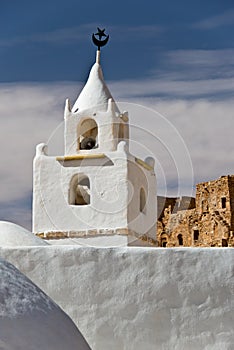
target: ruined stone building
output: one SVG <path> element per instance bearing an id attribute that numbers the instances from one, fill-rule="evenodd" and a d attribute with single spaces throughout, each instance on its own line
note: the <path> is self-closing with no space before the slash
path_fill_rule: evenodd
<path id="1" fill-rule="evenodd" d="M 158 231 L 157 238 L 159 246 L 164 247 L 192 246 L 217 247 L 234 247 L 234 175 L 222 176 L 216 180 L 197 184 L 196 189 L 196 198 L 187 197 L 177 198 L 168 198 L 158 197 Z"/>

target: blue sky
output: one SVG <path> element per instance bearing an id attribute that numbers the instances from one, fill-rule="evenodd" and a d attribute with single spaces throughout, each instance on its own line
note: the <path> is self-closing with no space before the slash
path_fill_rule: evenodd
<path id="1" fill-rule="evenodd" d="M 69 97 L 74 101 L 88 75 L 89 70 L 95 59 L 95 49 L 91 40 L 91 34 L 96 31 L 97 26 L 104 28 L 111 38 L 108 44 L 102 51 L 102 62 L 105 78 L 115 99 L 140 104 L 158 111 L 174 126 L 187 146 L 193 165 L 195 183 L 216 178 L 222 175 L 234 173 L 233 159 L 234 153 L 232 129 L 234 129 L 234 5 L 232 0 L 180 1 L 123 1 L 115 2 L 105 1 L 91 2 L 67 0 L 63 1 L 18 1 L 0 0 L 0 127 L 1 133 L 0 146 L 3 151 L 0 172 L 0 219 L 12 220 L 30 229 L 32 180 L 32 161 L 37 143 L 46 142 L 52 132 L 63 119 L 64 98 Z M 156 152 L 158 145 L 151 144 L 160 167 L 156 168 L 159 184 L 159 192 L 163 193 L 160 169 L 164 169 L 167 179 L 168 195 L 175 195 L 178 182 L 175 178 L 175 174 L 163 151 L 161 156 Z M 145 118 L 141 126 L 156 131 L 160 128 L 157 122 Z M 136 116 L 130 114 L 130 121 L 135 125 L 138 121 Z M 185 195 L 187 177 L 186 173 L 183 179 Z"/>
<path id="2" fill-rule="evenodd" d="M 90 34 L 95 30 L 97 25 L 105 27 L 111 37 L 110 43 L 105 50 L 105 72 L 109 80 L 129 79 L 150 77 L 157 67 L 158 72 L 170 70 L 176 67 L 165 66 L 165 54 L 172 50 L 212 50 L 233 48 L 234 8 L 232 1 L 209 0 L 203 1 L 141 1 L 137 2 L 127 1 L 114 2 L 104 1 L 91 2 L 85 1 L 51 1 L 41 0 L 40 2 L 30 1 L 1 1 L 0 34 L 0 50 L 1 58 L 0 73 L 1 81 L 9 82 L 22 81 L 41 81 L 84 80 L 92 60 L 93 47 L 90 41 Z"/>

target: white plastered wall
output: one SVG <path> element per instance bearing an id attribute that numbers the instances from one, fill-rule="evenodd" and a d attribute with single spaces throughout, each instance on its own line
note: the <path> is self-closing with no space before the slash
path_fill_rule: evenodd
<path id="1" fill-rule="evenodd" d="M 103 229 L 127 228 L 127 205 L 128 201 L 127 164 L 127 154 L 124 148 L 124 142 L 119 144 L 118 151 L 112 152 L 106 152 L 104 158 L 64 161 L 59 161 L 54 157 L 50 157 L 43 154 L 36 155 L 34 162 L 33 210 L 33 233 L 52 231 L 79 231 L 98 228 Z M 75 205 L 69 205 L 68 200 L 69 192 L 69 188 L 71 180 L 78 172 L 87 175 L 90 181 L 90 193 L 91 191 L 90 205 L 79 206 Z"/>
<path id="2" fill-rule="evenodd" d="M 54 157 L 50 157 L 42 153 L 37 154 L 34 160 L 33 212 L 33 233 L 60 232 L 78 232 L 96 229 L 109 229 L 128 228 L 133 234 L 135 233 L 140 236 L 145 235 L 156 240 L 156 203 L 155 198 L 156 188 L 155 175 L 153 170 L 149 170 L 140 165 L 136 162 L 136 158 L 128 153 L 126 144 L 120 141 L 117 151 L 113 152 L 106 152 L 103 158 L 96 158 L 72 159 L 68 161 L 58 160 Z M 88 176 L 90 183 L 90 205 L 70 205 L 69 200 L 72 179 L 76 174 L 80 174 Z M 144 212 L 140 212 L 140 188 L 144 188 L 146 195 L 146 206 Z M 129 243 L 138 244 L 135 239 L 130 237 Z M 119 243 L 122 244 L 123 240 Z"/>
<path id="3" fill-rule="evenodd" d="M 69 247 L 52 247 L 0 248 L 0 255 L 12 263 L 30 278 L 42 289 L 73 319 L 93 350 L 204 350 L 232 350 L 234 342 L 233 314 L 234 304 L 234 279 L 233 275 L 234 261 L 233 248 L 173 248 L 126 248 L 104 249 Z"/>
<path id="4" fill-rule="evenodd" d="M 136 158 L 132 156 L 129 156 L 128 169 L 129 189 L 129 193 L 128 220 L 128 226 L 130 230 L 135 232 L 139 235 L 145 235 L 156 240 L 156 215 L 157 211 L 156 202 L 156 179 L 154 169 L 149 170 L 145 168 L 141 165 L 136 162 Z M 146 204 L 144 209 L 141 213 L 140 208 L 140 191 L 142 187 L 144 191 L 146 198 Z"/>

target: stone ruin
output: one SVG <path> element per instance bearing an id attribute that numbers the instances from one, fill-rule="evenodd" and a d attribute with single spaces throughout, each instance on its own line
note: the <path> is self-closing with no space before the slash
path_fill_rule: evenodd
<path id="1" fill-rule="evenodd" d="M 165 247 L 193 246 L 194 247 L 234 247 L 234 175 L 222 176 L 216 180 L 197 184 L 196 189 L 196 198 L 191 197 L 171 198 L 158 197 L 158 213 L 157 234 L 158 246 Z"/>

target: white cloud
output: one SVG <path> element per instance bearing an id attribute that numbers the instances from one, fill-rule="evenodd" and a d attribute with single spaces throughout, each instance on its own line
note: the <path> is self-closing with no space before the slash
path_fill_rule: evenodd
<path id="1" fill-rule="evenodd" d="M 221 50 L 178 50 L 163 52 L 160 57 L 159 68 L 152 70 L 151 75 L 150 84 L 152 81 L 152 87 L 149 83 L 146 87 L 146 93 L 150 96 L 157 96 L 175 98 L 196 98 L 218 99 L 222 100 L 226 97 L 230 98 L 233 94 L 234 90 L 234 63 L 232 58 L 234 55 L 234 49 L 225 49 Z M 142 86 L 133 84 L 133 89 L 139 89 L 139 94 L 142 94 Z M 152 78 L 154 76 L 154 82 Z"/>
<path id="2" fill-rule="evenodd" d="M 234 100 L 219 101 L 197 100 L 188 101 L 182 100 L 176 101 L 167 101 L 159 102 L 154 106 L 173 123 L 183 138 L 189 150 L 193 163 L 196 182 L 201 181 L 214 179 L 222 175 L 234 173 L 234 142 L 233 138 L 234 118 Z"/>
<path id="3" fill-rule="evenodd" d="M 216 28 L 233 24 L 234 18 L 234 10 L 231 9 L 224 12 L 224 13 L 209 17 L 192 25 L 193 28 L 208 30 Z"/>
<path id="4" fill-rule="evenodd" d="M 222 175 L 229 174 L 234 174 L 234 141 L 233 137 L 234 121 L 234 102 L 231 98 L 223 101 L 211 101 L 207 99 L 193 99 L 189 100 L 181 99 L 173 100 L 147 99 L 147 98 L 140 101 L 142 105 L 150 107 L 164 116 L 168 121 L 172 123 L 184 141 L 187 147 L 192 160 L 195 178 L 194 183 L 215 179 Z M 157 138 L 160 137 L 165 140 L 168 148 L 167 151 L 154 140 L 147 140 L 148 134 L 144 141 L 157 159 L 156 168 L 157 170 L 157 162 L 160 162 L 164 173 L 166 174 L 169 185 L 177 182 L 177 172 L 173 165 L 174 159 L 181 172 L 182 186 L 182 192 L 188 191 L 187 185 L 187 181 L 191 175 L 184 167 L 190 167 L 187 159 L 183 166 L 183 160 L 178 156 L 185 157 L 185 151 L 183 147 L 178 147 L 179 139 L 174 131 L 159 119 L 156 116 L 154 121 L 146 115 L 142 117 L 142 125 L 147 130 L 151 130 Z M 130 114 L 130 119 L 133 124 L 137 121 L 139 125 L 139 117 L 136 118 L 134 114 Z M 163 183 L 160 177 L 159 186 L 161 192 L 163 189 Z M 139 103 L 138 98 L 133 98 L 132 102 Z M 177 193 L 175 189 L 169 193 L 171 195 Z"/>
<path id="5" fill-rule="evenodd" d="M 233 139 L 234 117 L 234 77 L 227 78 L 205 79 L 205 74 L 203 79 L 194 80 L 187 78 L 187 80 L 181 80 L 181 76 L 179 72 L 176 76 L 169 73 L 165 76 L 145 81 L 135 81 L 116 83 L 112 85 L 113 95 L 118 97 L 120 101 L 122 99 L 130 101 L 151 107 L 167 118 L 176 128 L 184 140 L 187 146 L 192 159 L 195 176 L 195 183 L 216 178 L 224 174 L 234 174 L 234 143 Z M 171 54 L 171 58 L 177 57 L 178 61 L 182 63 L 187 60 L 189 56 L 193 56 L 193 52 L 182 52 Z M 173 178 L 176 172 L 171 169 L 173 163 L 167 164 L 163 162 L 166 166 L 165 171 L 169 176 L 170 183 L 173 183 Z M 148 130 L 154 130 L 157 135 L 158 129 L 161 125 L 155 119 L 155 124 L 151 123 Z M 208 65 L 209 60 L 209 56 L 213 57 L 213 52 L 202 54 L 203 59 Z M 219 59 L 214 59 L 214 68 L 219 64 Z M 155 146 L 156 157 L 160 148 Z M 183 179 L 186 188 L 186 171 Z M 143 123 L 147 124 L 147 118 L 143 118 Z M 223 53 L 219 52 L 219 58 L 221 59 Z M 132 115 L 130 120 L 134 120 L 134 115 Z M 196 56 L 200 58 L 200 52 Z M 231 67 L 227 65 L 227 70 Z M 194 65 L 197 60 L 195 58 Z"/>
<path id="6" fill-rule="evenodd" d="M 233 60 L 234 54 L 234 49 L 219 49 L 214 50 L 177 50 L 165 52 L 162 56 L 162 60 L 167 67 L 167 74 L 169 69 L 177 73 L 176 76 L 178 78 L 192 79 L 194 80 L 212 78 L 229 78 L 234 76 L 234 64 Z"/>
<path id="7" fill-rule="evenodd" d="M 1 151 L 0 196 L 0 202 L 15 200 L 19 199 L 29 192 L 31 187 L 32 169 L 32 161 L 35 151 L 36 144 L 47 140 L 51 133 L 60 122 L 63 121 L 63 104 L 66 97 L 66 92 L 69 93 L 70 85 L 66 83 L 66 88 L 62 83 L 61 85 L 51 84 L 46 85 L 24 84 L 0 84 L 0 128 L 1 132 L 0 145 Z"/>
<path id="8" fill-rule="evenodd" d="M 127 98 L 136 97 L 141 98 L 142 96 L 155 98 L 157 97 L 178 99 L 193 99 L 204 98 L 216 100 L 221 100 L 233 96 L 234 88 L 234 63 L 232 58 L 234 55 L 234 49 L 224 49 L 222 50 L 177 50 L 164 52 L 160 54 L 159 61 L 159 68 L 155 69 L 150 72 L 150 76 L 143 80 L 129 80 L 113 83 L 112 88 L 119 92 L 118 97 L 126 99 Z"/>
<path id="9" fill-rule="evenodd" d="M 163 79 L 154 79 L 156 80 L 149 79 L 142 81 L 138 81 L 134 80 L 115 83 L 112 84 L 113 88 L 120 92 L 122 98 L 130 98 L 133 96 L 141 98 L 141 96 L 155 97 L 160 96 L 165 96 L 175 98 L 191 98 L 195 98 L 206 95 L 208 98 L 215 95 L 226 94 L 232 93 L 234 90 L 234 77 L 232 78 L 220 79 L 222 78 L 212 79 L 188 80 L 182 80 L 177 76 L 173 76 L 173 80 L 170 80 L 170 75 L 169 75 Z"/>

